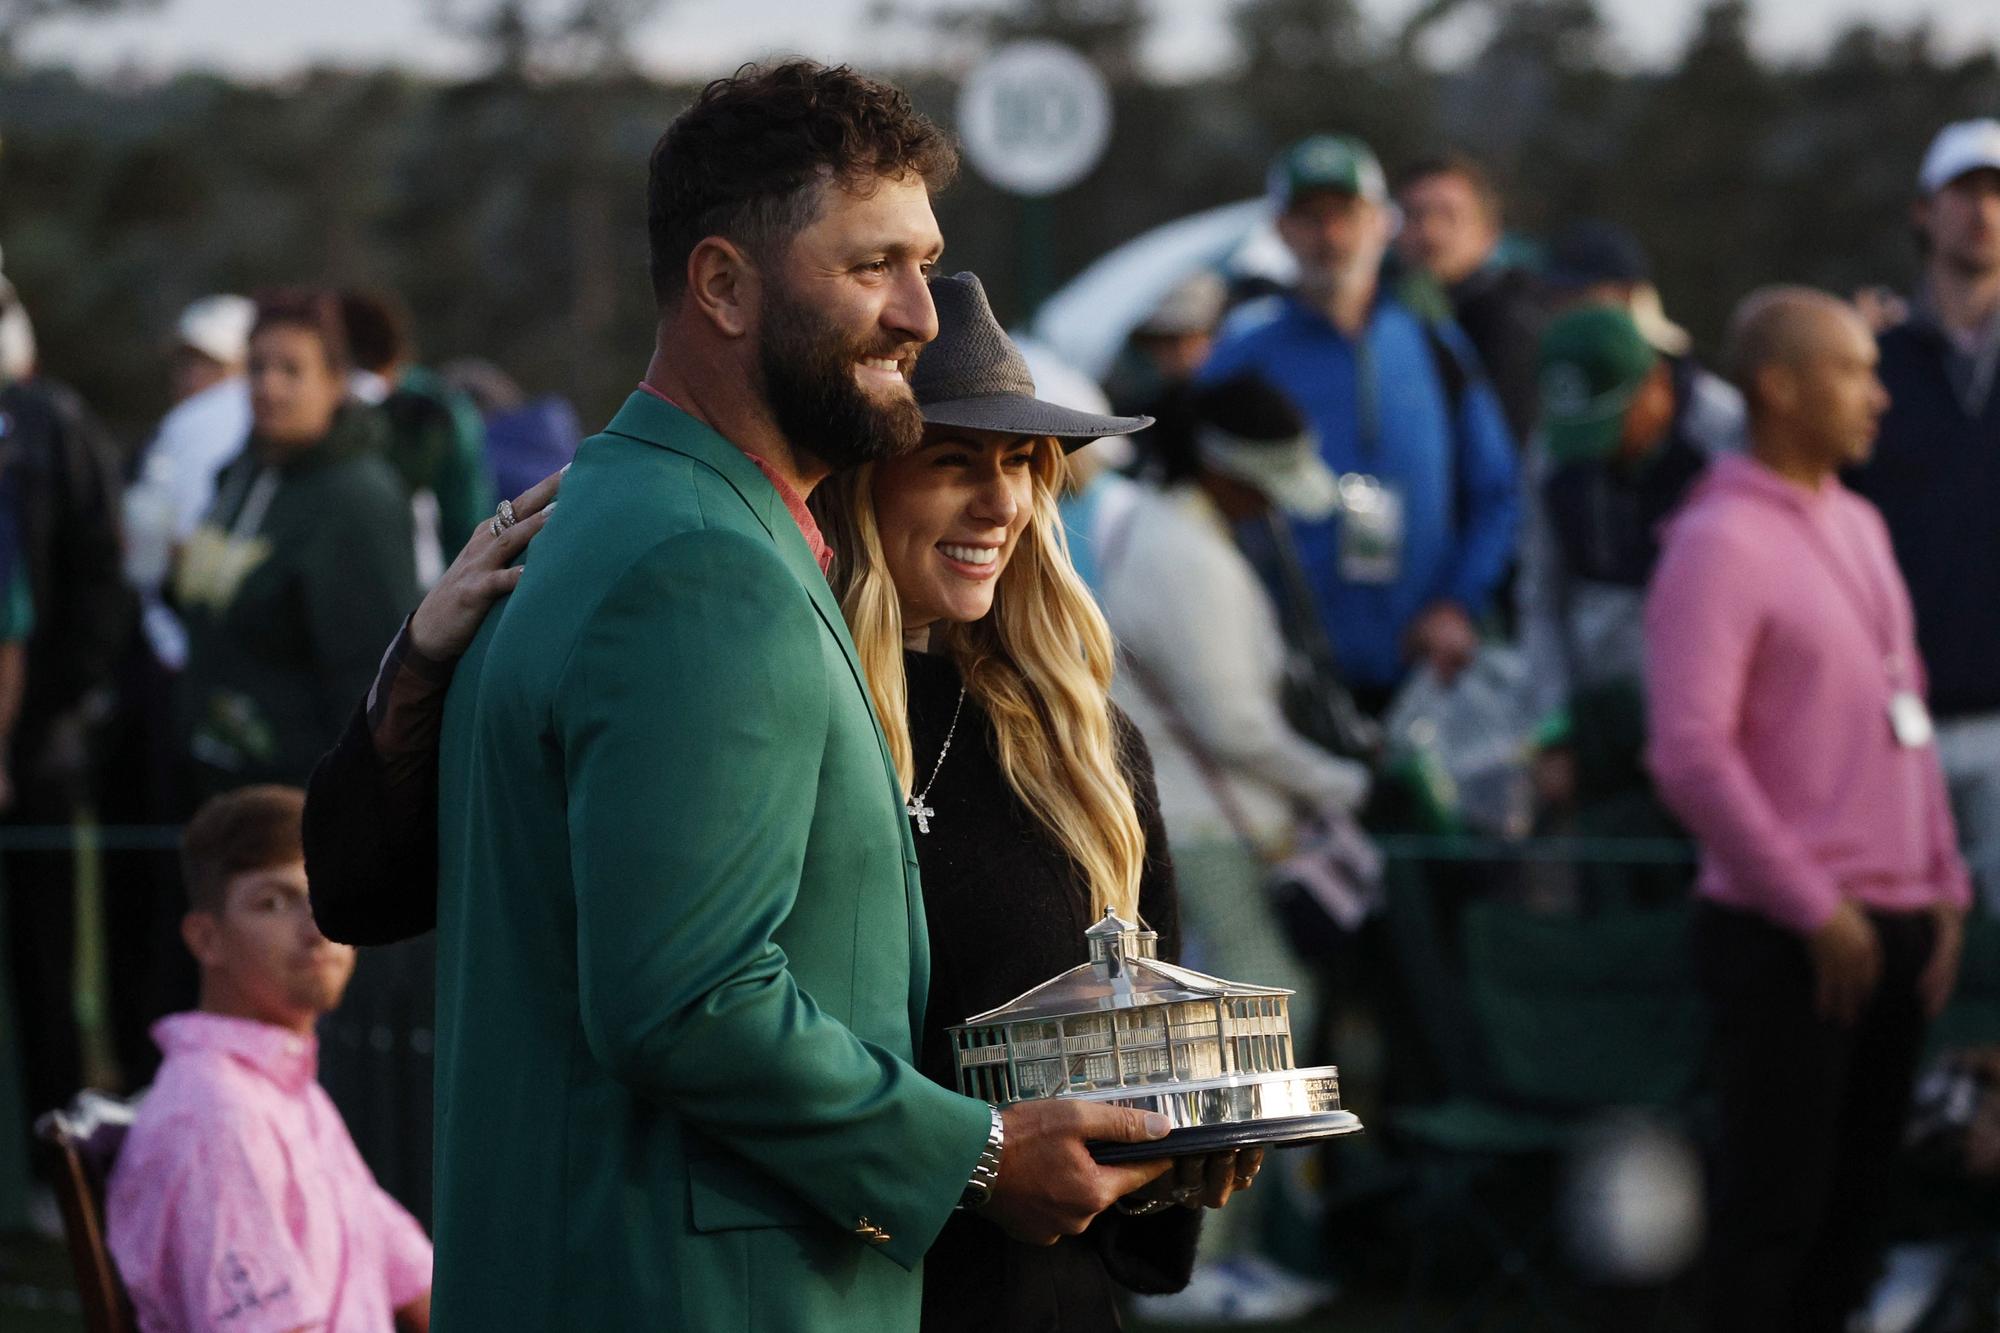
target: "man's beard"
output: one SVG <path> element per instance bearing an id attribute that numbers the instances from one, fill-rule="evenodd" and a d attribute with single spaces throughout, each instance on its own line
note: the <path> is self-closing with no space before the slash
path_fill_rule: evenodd
<path id="1" fill-rule="evenodd" d="M 1350 258 L 1328 265 L 1301 269 L 1296 284 L 1301 295 L 1311 302 L 1327 302 L 1342 296 L 1364 276 L 1356 262 Z"/>
<path id="2" fill-rule="evenodd" d="M 781 432 L 794 449 L 808 453 L 835 471 L 894 457 L 914 449 L 921 440 L 923 422 L 920 408 L 908 392 L 886 401 L 869 395 L 855 379 L 859 362 L 866 357 L 896 357 L 906 370 L 915 357 L 908 343 L 882 345 L 851 339 L 818 310 L 774 289 L 762 313 L 758 353 L 764 398 Z"/>

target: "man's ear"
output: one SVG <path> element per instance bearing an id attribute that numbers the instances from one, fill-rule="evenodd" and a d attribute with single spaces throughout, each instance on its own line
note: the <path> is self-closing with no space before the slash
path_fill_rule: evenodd
<path id="1" fill-rule="evenodd" d="M 190 953 L 202 967 L 220 966 L 222 952 L 220 936 L 221 923 L 216 913 L 200 910 L 191 910 L 183 916 L 180 927 L 182 939 Z"/>
<path id="2" fill-rule="evenodd" d="M 1773 360 L 1758 368 L 1754 377 L 1758 398 L 1770 408 L 1784 415 L 1793 415 L 1799 406 L 1800 398 L 1799 378 L 1794 368 L 1785 362 Z"/>
<path id="3" fill-rule="evenodd" d="M 689 256 L 684 300 L 721 335 L 731 339 L 745 337 L 755 326 L 762 295 L 762 277 L 755 265 L 740 247 L 725 238 L 712 235 L 699 242 Z"/>

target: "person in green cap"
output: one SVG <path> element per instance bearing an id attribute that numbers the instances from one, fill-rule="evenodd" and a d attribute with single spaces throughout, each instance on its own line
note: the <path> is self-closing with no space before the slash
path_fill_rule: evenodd
<path id="1" fill-rule="evenodd" d="M 1538 783 L 1544 807 L 1567 808 L 1573 801 L 1580 766 L 1593 769 L 1588 789 L 1600 795 L 1646 785 L 1639 759 L 1644 724 L 1639 703 L 1643 597 L 1659 554 L 1659 529 L 1717 453 L 1741 448 L 1734 426 L 1694 409 L 1693 364 L 1666 358 L 1652 347 L 1623 306 L 1586 305 L 1562 315 L 1544 332 L 1539 354 L 1541 430 L 1531 456 L 1518 594 L 1533 716 L 1545 719 Z"/>
<path id="2" fill-rule="evenodd" d="M 1267 182 L 1278 235 L 1297 263 L 1297 279 L 1291 291 L 1240 306 L 1226 322 L 1198 381 L 1213 386 L 1250 371 L 1277 387 L 1304 415 L 1319 443 L 1321 460 L 1338 477 L 1342 503 L 1327 516 L 1293 521 L 1279 537 L 1293 544 L 1313 605 L 1292 614 L 1316 615 L 1349 686 L 1367 711 L 1383 712 L 1411 670 L 1421 665 L 1447 684 L 1474 659 L 1480 648 L 1479 621 L 1489 609 L 1516 547 L 1519 487 L 1514 445 L 1499 401 L 1463 334 L 1447 320 L 1426 318 L 1385 287 L 1380 276 L 1394 221 L 1381 166 L 1366 144 L 1346 135 L 1314 135 L 1291 146 L 1273 161 Z M 1251 556 L 1288 607 L 1277 556 L 1257 550 Z"/>

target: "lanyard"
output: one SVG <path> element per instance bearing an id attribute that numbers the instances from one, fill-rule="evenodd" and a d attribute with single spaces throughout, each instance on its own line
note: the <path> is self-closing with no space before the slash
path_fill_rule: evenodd
<path id="1" fill-rule="evenodd" d="M 1381 413 L 1376 359 L 1370 338 L 1373 312 L 1353 338 L 1352 357 L 1354 368 L 1357 445 L 1361 471 L 1376 476 L 1380 450 Z"/>
<path id="2" fill-rule="evenodd" d="M 280 479 L 277 468 L 259 466 L 244 482 L 238 511 L 228 528 L 228 541 L 235 543 L 256 535 L 278 487 Z"/>
<path id="3" fill-rule="evenodd" d="M 1880 582 L 1866 577 L 1867 560 L 1863 560 L 1863 573 L 1858 576 L 1838 549 L 1832 535 L 1824 531 L 1811 513 L 1800 511 L 1796 516 L 1821 555 L 1868 636 L 1877 645 L 1892 690 L 1901 690 L 1913 686 L 1906 677 L 1903 656 L 1896 642 L 1893 621 L 1893 593 L 1885 606 L 1879 585 L 1869 592 L 1867 585 Z"/>

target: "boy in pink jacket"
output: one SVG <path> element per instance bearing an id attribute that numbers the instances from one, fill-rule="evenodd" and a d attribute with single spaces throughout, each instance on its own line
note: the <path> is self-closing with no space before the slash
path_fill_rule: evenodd
<path id="1" fill-rule="evenodd" d="M 1942 1008 L 1954 984 L 1970 878 L 1959 854 L 1928 714 L 1910 604 L 1879 514 L 1838 482 L 1838 471 L 1866 459 L 1888 397 L 1875 373 L 1875 343 L 1859 317 L 1831 295 L 1781 287 L 1752 294 L 1733 319 L 1727 364 L 1751 406 L 1751 456 L 1718 458 L 1671 525 L 1645 610 L 1650 765 L 1662 796 L 1701 844 L 1699 967 L 1714 1018 L 1714 1067 L 1722 1121 L 1711 1198 L 1708 1327 L 1720 1330 L 1839 1330 L 1868 1291 L 1879 1255 L 1882 1202 L 1928 1020 Z"/>

